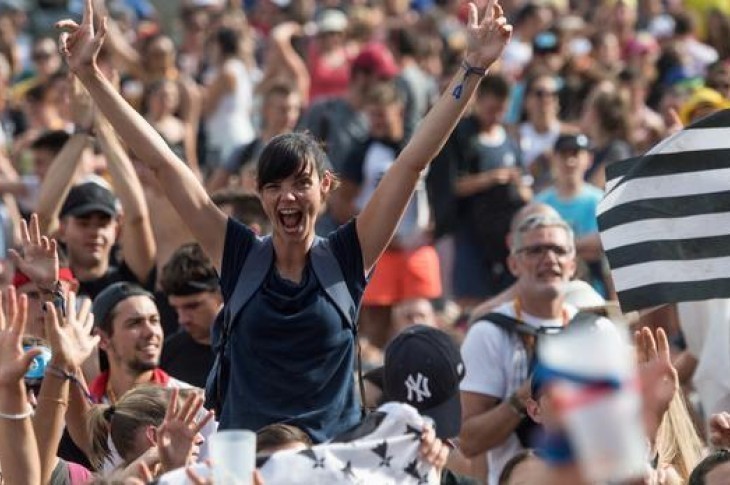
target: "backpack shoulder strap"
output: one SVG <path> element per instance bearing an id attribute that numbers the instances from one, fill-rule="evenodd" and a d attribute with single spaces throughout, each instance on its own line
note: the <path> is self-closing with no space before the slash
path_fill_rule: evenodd
<path id="1" fill-rule="evenodd" d="M 515 333 L 532 336 L 537 336 L 539 332 L 536 329 L 520 320 L 500 313 L 492 312 L 484 315 L 474 320 L 475 322 L 482 321 L 487 321 L 504 330 L 510 333 Z"/>
<path id="2" fill-rule="evenodd" d="M 318 281 L 352 330 L 356 332 L 357 307 L 351 295 L 344 278 L 339 262 L 332 251 L 329 242 L 326 238 L 316 237 L 310 252 L 312 266 Z"/>
<path id="3" fill-rule="evenodd" d="M 229 336 L 232 323 L 238 314 L 261 286 L 270 268 L 273 261 L 273 246 L 270 236 L 262 238 L 256 238 L 253 242 L 240 273 L 233 293 L 228 301 L 227 316 L 224 320 L 224 333 Z"/>
<path id="4" fill-rule="evenodd" d="M 361 417 L 366 417 L 364 379 L 362 369 L 362 355 L 360 343 L 358 336 L 357 318 L 358 310 L 345 281 L 339 262 L 331 249 L 328 239 L 316 236 L 310 252 L 312 266 L 319 283 L 324 289 L 327 295 L 336 307 L 353 333 L 357 352 L 356 359 L 358 381 L 361 403 Z"/>

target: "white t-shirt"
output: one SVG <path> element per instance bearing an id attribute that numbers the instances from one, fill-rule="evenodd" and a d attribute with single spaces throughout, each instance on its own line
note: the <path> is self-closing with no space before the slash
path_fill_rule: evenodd
<path id="1" fill-rule="evenodd" d="M 520 143 L 520 147 L 522 151 L 522 156 L 525 167 L 529 167 L 538 157 L 544 153 L 552 151 L 555 143 L 560 133 L 560 124 L 557 123 L 544 133 L 538 133 L 531 123 L 524 123 L 519 126 Z"/>
<path id="2" fill-rule="evenodd" d="M 460 386 L 461 391 L 483 394 L 504 400 L 518 389 L 527 378 L 529 364 L 525 348 L 518 334 L 508 332 L 492 323 L 483 320 L 475 322 L 469 330 L 461 349 L 462 357 L 466 371 L 465 376 Z M 523 449 L 516 435 L 512 433 L 502 444 L 488 451 L 487 456 L 489 470 L 488 485 L 497 485 L 499 476 L 506 462 Z M 522 321 L 536 328 L 564 326 L 564 319 L 542 319 L 522 312 Z M 514 300 L 498 307 L 493 311 L 515 318 Z M 567 318 L 572 318 L 577 312 L 576 308 L 566 304 Z"/>

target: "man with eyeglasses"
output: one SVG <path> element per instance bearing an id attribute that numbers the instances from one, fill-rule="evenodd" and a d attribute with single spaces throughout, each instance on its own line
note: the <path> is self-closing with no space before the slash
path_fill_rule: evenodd
<path id="1" fill-rule="evenodd" d="M 487 452 L 489 476 L 488 485 L 495 485 L 505 463 L 523 448 L 516 432 L 526 416 L 526 402 L 530 395 L 528 375 L 534 351 L 534 341 L 486 319 L 476 321 L 469 331 L 462 347 L 462 355 L 467 374 L 461 384 L 462 410 L 461 450 L 469 458 Z M 540 214 L 525 218 L 511 234 L 509 268 L 517 279 L 514 289 L 515 298 L 496 308 L 494 312 L 517 320 L 536 329 L 565 327 L 577 312 L 576 308 L 564 303 L 563 287 L 574 275 L 576 267 L 573 231 L 567 223 L 558 217 Z"/>

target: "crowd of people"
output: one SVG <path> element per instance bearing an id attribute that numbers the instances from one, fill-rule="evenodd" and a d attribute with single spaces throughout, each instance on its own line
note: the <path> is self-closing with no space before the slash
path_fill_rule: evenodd
<path id="1" fill-rule="evenodd" d="M 411 405 L 430 422 L 420 430 L 420 463 L 437 471 L 441 483 L 527 484 L 587 482 L 550 389 L 557 376 L 537 377 L 541 335 L 571 329 L 582 314 L 600 315 L 596 331 L 634 331 L 646 442 L 646 471 L 634 484 L 723 484 L 730 475 L 730 386 L 724 354 L 730 355 L 730 300 L 668 305 L 647 314 L 625 315 L 620 311 L 600 237 L 596 214 L 611 163 L 637 156 L 694 121 L 730 105 L 730 4 L 725 0 L 419 0 L 410 2 L 270 0 L 0 0 L 0 484 L 160 483 L 184 468 L 188 483 L 208 483 L 209 438 L 219 430 L 255 430 L 258 454 L 308 450 L 351 439 L 388 401 Z M 269 483 L 265 468 L 251 480 Z"/>

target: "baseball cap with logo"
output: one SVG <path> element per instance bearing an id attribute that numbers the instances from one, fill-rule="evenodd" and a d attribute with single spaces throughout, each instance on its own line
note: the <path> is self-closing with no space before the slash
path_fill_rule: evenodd
<path id="1" fill-rule="evenodd" d="M 95 181 L 88 181 L 75 186 L 70 191 L 60 211 L 60 217 L 72 216 L 79 217 L 90 214 L 94 212 L 100 212 L 113 217 L 117 215 L 117 200 L 112 191 Z"/>
<path id="2" fill-rule="evenodd" d="M 440 330 L 423 325 L 415 325 L 405 329 L 389 344 L 386 350 L 383 377 L 385 400 L 401 402 L 411 405 L 424 415 L 434 420 L 436 435 L 442 439 L 452 438 L 459 434 L 461 423 L 461 409 L 459 385 L 465 374 L 465 370 L 458 347 L 447 334 Z"/>

